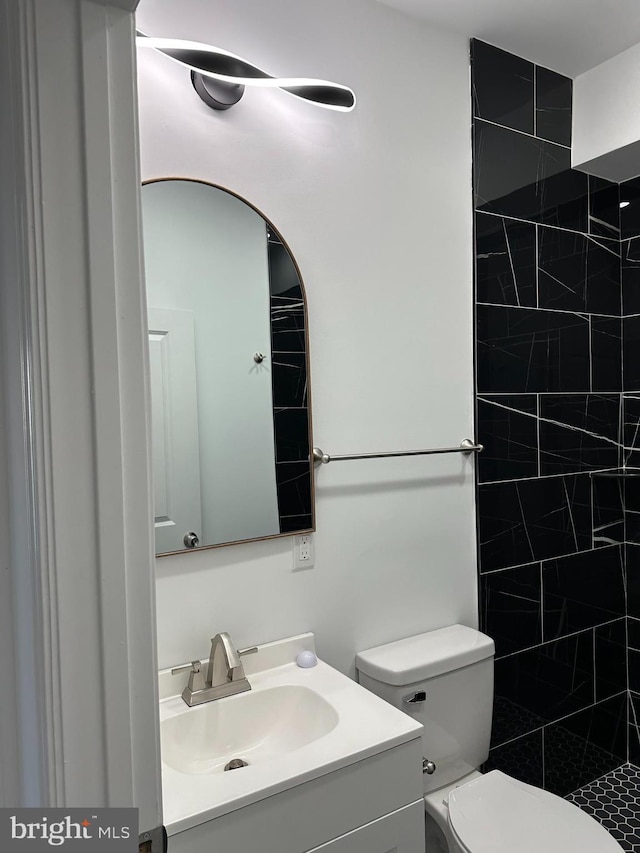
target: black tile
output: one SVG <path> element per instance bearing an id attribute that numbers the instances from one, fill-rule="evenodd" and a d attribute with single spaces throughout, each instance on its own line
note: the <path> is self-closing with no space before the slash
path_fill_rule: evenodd
<path id="1" fill-rule="evenodd" d="M 535 73 L 536 83 L 536 136 L 567 146 L 571 146 L 572 114 L 572 80 L 545 68 L 536 65 Z"/>
<path id="2" fill-rule="evenodd" d="M 481 572 L 489 571 L 564 555 L 589 549 L 592 541 L 591 524 L 591 489 L 588 475 L 579 475 L 480 485 L 478 492 L 478 506 Z"/>
<path id="3" fill-rule="evenodd" d="M 640 478 L 634 477 L 629 477 L 623 479 L 624 487 L 624 491 L 625 511 L 633 513 L 640 513 Z"/>
<path id="4" fill-rule="evenodd" d="M 569 795 L 565 798 L 576 805 L 601 824 L 620 845 L 614 849 L 628 853 L 640 853 L 640 812 L 638 805 L 640 786 L 640 770 L 628 762 L 601 776 Z"/>
<path id="5" fill-rule="evenodd" d="M 628 669 L 629 689 L 632 691 L 640 694 L 640 650 L 629 648 L 628 653 Z"/>
<path id="6" fill-rule="evenodd" d="M 272 352 L 272 361 L 273 403 L 275 408 L 290 407 L 303 408 L 307 406 L 308 392 L 307 378 L 306 357 L 304 353 L 284 353 Z"/>
<path id="7" fill-rule="evenodd" d="M 505 695 L 495 694 L 494 701 L 491 740 L 491 746 L 492 750 L 516 738 L 540 728 L 544 725 L 545 721 L 543 717 L 518 704 L 510 699 Z"/>
<path id="8" fill-rule="evenodd" d="M 625 550 L 626 557 L 627 585 L 627 612 L 630 617 L 640 619 L 640 546 L 632 543 L 627 543 Z"/>
<path id="9" fill-rule="evenodd" d="M 288 462 L 309 459 L 310 453 L 308 425 L 308 411 L 304 409 L 285 409 L 274 409 L 274 424 L 276 451 L 276 462 Z"/>
<path id="10" fill-rule="evenodd" d="M 304 515 L 282 516 L 280 518 L 280 532 L 282 533 L 299 532 L 312 529 L 313 521 L 312 515 L 309 513 Z"/>
<path id="11" fill-rule="evenodd" d="M 481 629 L 495 640 L 497 657 L 539 644 L 542 638 L 541 627 L 541 588 L 539 563 L 533 565 L 491 573 L 480 577 Z"/>
<path id="12" fill-rule="evenodd" d="M 495 696 L 509 701 L 529 714 L 548 722 L 552 722 L 593 704 L 594 685 L 593 632 L 587 631 L 582 633 L 496 660 L 495 665 Z M 516 737 L 526 732 L 519 730 L 523 725 L 528 724 L 526 715 L 513 715 L 508 722 L 512 729 L 501 732 L 502 736 Z"/>
<path id="13" fill-rule="evenodd" d="M 612 544 L 621 544 L 625 541 L 623 495 L 623 480 L 620 478 L 592 477 L 593 518 L 593 543 L 595 548 L 606 547 Z"/>
<path id="14" fill-rule="evenodd" d="M 541 788 L 543 784 L 543 760 L 542 729 L 501 746 L 490 750 L 489 757 L 483 768 L 484 772 L 496 769 L 525 783 Z"/>
<path id="15" fill-rule="evenodd" d="M 279 242 L 268 241 L 268 260 L 270 291 L 272 298 L 277 296 L 302 299 L 302 283 L 296 265 L 287 248 Z"/>
<path id="16" fill-rule="evenodd" d="M 614 468 L 620 466 L 620 395 L 579 395 L 540 395 L 540 462 L 542 475 L 579 472 L 588 469 Z"/>
<path id="17" fill-rule="evenodd" d="M 477 309 L 477 358 L 478 390 L 480 394 L 573 391 L 590 391 L 589 319 L 569 313 L 479 305 Z M 599 335 L 597 356 L 600 360 L 598 378 L 611 366 L 603 361 L 610 355 L 610 337 L 604 337 L 612 329 L 598 326 Z M 620 355 L 620 346 L 618 341 L 618 360 Z M 594 334 L 594 359 L 596 347 Z"/>
<path id="18" fill-rule="evenodd" d="M 625 616 L 625 581 L 622 546 L 617 545 L 549 561 L 543 563 L 543 619 L 545 640 L 555 638 Z"/>
<path id="19" fill-rule="evenodd" d="M 477 120 L 474 124 L 474 180 L 476 209 L 515 218 L 544 223 L 586 233 L 588 222 L 588 184 L 586 174 L 571 169 L 570 149 Z"/>
<path id="20" fill-rule="evenodd" d="M 638 394 L 624 394 L 623 399 L 623 419 L 624 427 L 623 431 L 624 445 L 623 461 L 626 466 L 640 468 L 640 393 Z M 640 499 L 640 491 L 637 484 L 629 482 L 629 498 L 636 506 L 630 504 L 626 507 L 635 511 L 640 511 L 640 501 L 633 500 L 637 494 Z"/>
<path id="21" fill-rule="evenodd" d="M 629 752 L 628 761 L 636 765 L 640 765 L 640 694 L 631 692 L 629 696 L 628 713 L 629 711 Z"/>
<path id="22" fill-rule="evenodd" d="M 478 457 L 478 473 L 480 482 L 538 476 L 537 401 L 536 395 L 506 396 L 478 398 L 478 408 L 477 419 L 478 439 L 485 449 Z"/>
<path id="23" fill-rule="evenodd" d="M 589 190 L 589 233 L 620 240 L 620 230 L 619 185 L 590 174 L 588 178 Z"/>
<path id="24" fill-rule="evenodd" d="M 625 538 L 627 543 L 639 545 L 640 543 L 640 513 L 627 511 L 625 514 Z"/>
<path id="25" fill-rule="evenodd" d="M 473 107 L 475 116 L 532 134 L 534 130 L 534 67 L 532 63 L 478 40 L 472 40 Z"/>
<path id="26" fill-rule="evenodd" d="M 626 762 L 627 725 L 626 692 L 571 716 L 553 725 L 547 726 L 544 731 L 544 745 L 545 789 L 564 797 L 596 778 Z"/>
<path id="27" fill-rule="evenodd" d="M 545 308 L 621 316 L 620 251 L 618 242 L 552 228 L 539 228 L 539 306 Z"/>
<path id="28" fill-rule="evenodd" d="M 623 322 L 624 346 L 623 368 L 624 372 L 624 391 L 640 391 L 640 316 L 633 316 L 631 317 L 626 317 Z"/>
<path id="29" fill-rule="evenodd" d="M 616 622 L 598 627 L 594 630 L 595 646 L 595 688 L 596 702 L 618 694 L 627 689 L 627 660 L 626 649 L 627 643 L 626 620 L 622 619 Z"/>
<path id="30" fill-rule="evenodd" d="M 621 264 L 623 304 L 623 311 L 624 315 L 633 314 L 640 314 L 640 237 L 621 242 L 621 248 L 622 260 Z"/>
<path id="31" fill-rule="evenodd" d="M 614 318 L 592 316 L 591 321 L 591 373 L 592 377 L 591 390 L 596 391 L 622 391 L 622 348 L 621 344 L 622 328 L 622 320 Z"/>
<path id="32" fill-rule="evenodd" d="M 308 515 L 312 514 L 311 473 L 309 464 L 301 461 L 296 463 L 276 463 L 276 481 L 278 500 L 278 509 L 280 517 L 299 515 Z"/>
<path id="33" fill-rule="evenodd" d="M 271 296 L 271 326 L 272 348 L 274 352 L 293 352 L 304 353 L 306 346 L 305 321 L 305 313 L 304 304 L 301 297 L 285 294 Z"/>
<path id="34" fill-rule="evenodd" d="M 621 236 L 623 240 L 640 235 L 640 178 L 638 177 L 626 182 L 621 183 L 619 188 L 620 194 L 620 204 L 629 203 L 620 208 Z"/>
<path id="35" fill-rule="evenodd" d="M 476 213 L 476 267 L 477 301 L 487 303 L 535 307 L 537 303 L 536 286 L 536 225 L 528 223 L 523 223 L 488 214 Z"/>

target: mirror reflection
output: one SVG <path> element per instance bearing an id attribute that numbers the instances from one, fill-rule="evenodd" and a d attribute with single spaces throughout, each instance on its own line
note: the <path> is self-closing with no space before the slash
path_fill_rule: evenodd
<path id="1" fill-rule="evenodd" d="M 150 348 L 156 553 L 160 554 L 313 530 L 312 474 L 305 300 L 303 286 L 295 260 L 278 232 L 252 205 L 225 189 L 195 180 L 162 179 L 142 185 L 142 206 Z"/>

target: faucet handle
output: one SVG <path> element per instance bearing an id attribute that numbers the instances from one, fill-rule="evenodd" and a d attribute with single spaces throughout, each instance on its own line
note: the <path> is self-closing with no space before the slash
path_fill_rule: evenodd
<path id="1" fill-rule="evenodd" d="M 171 674 L 173 675 L 188 671 L 195 673 L 200 672 L 201 667 L 201 663 L 199 660 L 195 660 L 190 663 L 176 667 L 171 669 Z"/>
<path id="2" fill-rule="evenodd" d="M 203 690 L 205 686 L 204 676 L 201 672 L 201 663 L 199 660 L 195 660 L 190 663 L 172 669 L 170 673 L 176 674 L 188 671 L 190 672 L 188 684 L 186 691 L 195 692 L 199 690 Z"/>
<path id="3" fill-rule="evenodd" d="M 243 657 L 241 656 L 257 653 L 258 651 L 258 647 L 256 646 L 252 646 L 254 647 L 250 647 L 240 650 L 238 650 L 238 656 Z"/>

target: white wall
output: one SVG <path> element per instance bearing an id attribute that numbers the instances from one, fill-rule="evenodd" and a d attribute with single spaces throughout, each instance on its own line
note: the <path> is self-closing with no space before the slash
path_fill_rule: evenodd
<path id="1" fill-rule="evenodd" d="M 371 0 L 233 0 L 142 0 L 136 25 L 147 34 L 203 40 L 237 53 L 276 75 L 316 76 L 353 86 L 359 99 L 354 113 L 326 112 L 276 91 L 247 91 L 240 104 L 225 114 L 209 110 L 191 89 L 188 72 L 151 50 L 139 51 L 139 84 L 143 179 L 171 176 L 202 178 L 223 185 L 248 198 L 281 230 L 301 267 L 309 302 L 314 442 L 332 454 L 454 445 L 472 433 L 472 215 L 468 44 L 465 38 L 433 30 Z M 240 647 L 311 629 L 316 633 L 320 656 L 351 673 L 356 650 L 457 621 L 476 625 L 475 533 L 472 462 L 456 455 L 330 464 L 316 474 L 317 523 L 315 568 L 292 572 L 291 540 L 287 538 L 162 558 L 157 563 L 159 665 L 166 666 L 207 654 L 211 635 L 227 629 Z"/>
<path id="2" fill-rule="evenodd" d="M 574 80 L 573 99 L 573 128 L 572 167 L 621 183 L 640 174 L 640 111 L 638 107 L 638 92 L 640 88 L 640 43 L 579 76 Z"/>

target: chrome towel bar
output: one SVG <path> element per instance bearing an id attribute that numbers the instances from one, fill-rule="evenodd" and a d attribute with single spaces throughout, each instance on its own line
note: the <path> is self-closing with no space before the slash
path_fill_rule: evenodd
<path id="1" fill-rule="evenodd" d="M 466 454 L 483 452 L 483 445 L 475 443 L 469 439 L 464 439 L 458 447 L 441 448 L 417 450 L 345 455 L 337 455 L 333 456 L 325 453 L 318 447 L 313 448 L 314 465 L 327 464 L 332 461 L 353 460 L 408 456 L 441 454 L 452 453 L 462 453 Z"/>

